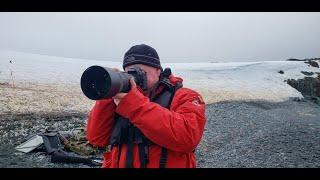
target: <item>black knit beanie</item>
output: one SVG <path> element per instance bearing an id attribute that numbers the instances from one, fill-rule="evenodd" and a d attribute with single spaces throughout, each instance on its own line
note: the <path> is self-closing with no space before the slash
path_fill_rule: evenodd
<path id="1" fill-rule="evenodd" d="M 130 65 L 137 64 L 142 64 L 157 68 L 161 69 L 162 72 L 162 68 L 161 66 L 159 57 L 155 49 L 149 46 L 144 44 L 139 44 L 141 45 L 136 45 L 132 47 L 125 53 L 123 63 L 123 69 L 128 66 Z"/>

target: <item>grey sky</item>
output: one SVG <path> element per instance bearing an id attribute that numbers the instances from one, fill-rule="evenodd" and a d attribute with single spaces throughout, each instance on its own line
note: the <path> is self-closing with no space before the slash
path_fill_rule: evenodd
<path id="1" fill-rule="evenodd" d="M 64 13 L 58 12 L 54 13 L 50 12 L 24 12 L 14 13 L 0 12 L 0 49 L 4 49 L 49 55 L 78 58 L 102 60 L 122 61 L 123 54 L 132 45 L 144 43 L 153 46 L 158 52 L 162 62 L 188 62 L 211 61 L 235 61 L 284 60 L 291 57 L 299 58 L 320 57 L 320 13 L 287 13 L 281 12 L 277 13 L 263 12 L 256 13 L 232 12 L 217 13 L 211 12 L 192 12 L 186 13 L 178 12 L 164 13 L 113 12 L 68 12 Z"/>

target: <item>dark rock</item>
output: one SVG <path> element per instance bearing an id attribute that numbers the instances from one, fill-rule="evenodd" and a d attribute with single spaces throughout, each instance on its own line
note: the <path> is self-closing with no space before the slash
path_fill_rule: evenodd
<path id="1" fill-rule="evenodd" d="M 315 67 L 319 68 L 319 64 L 315 61 L 311 60 L 309 60 L 306 62 L 305 63 L 309 64 L 313 67 Z"/>
<path id="2" fill-rule="evenodd" d="M 286 60 L 289 61 L 306 61 L 304 60 L 292 58 Z"/>
<path id="3" fill-rule="evenodd" d="M 305 102 L 305 99 L 297 97 L 290 97 L 292 98 L 288 98 L 291 100 L 297 102 Z"/>
<path id="4" fill-rule="evenodd" d="M 314 74 L 314 72 L 301 71 L 301 73 L 305 75 L 310 76 Z"/>
<path id="5" fill-rule="evenodd" d="M 0 83 L 0 85 L 9 85 L 9 83 L 7 82 L 3 82 L 5 83 Z"/>
<path id="6" fill-rule="evenodd" d="M 314 97 L 310 97 L 310 101 L 311 101 L 319 105 L 320 105 L 320 97 L 316 97 L 312 96 Z"/>
<path id="7" fill-rule="evenodd" d="M 319 61 L 320 59 L 320 58 L 312 58 L 298 59 L 294 58 L 290 58 L 286 60 L 289 61 Z"/>
<path id="8" fill-rule="evenodd" d="M 285 71 L 281 70 L 279 71 L 278 72 L 278 73 L 283 74 L 285 73 L 283 72 Z"/>
<path id="9" fill-rule="evenodd" d="M 319 102 L 320 104 L 320 75 L 317 75 L 319 76 L 315 78 L 313 77 L 304 77 L 304 79 L 296 79 L 298 80 L 293 79 L 289 79 L 287 80 L 287 84 L 288 84 L 302 93 L 303 96 L 307 99 L 309 99 L 318 104 Z"/>
<path id="10" fill-rule="evenodd" d="M 308 60 L 320 60 L 320 58 L 308 58 L 310 59 L 305 59 Z"/>

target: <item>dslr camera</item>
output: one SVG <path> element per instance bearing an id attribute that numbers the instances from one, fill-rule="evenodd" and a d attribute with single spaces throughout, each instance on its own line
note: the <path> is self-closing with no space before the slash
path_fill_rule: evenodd
<path id="1" fill-rule="evenodd" d="M 143 91 L 147 90 L 147 78 L 146 73 L 140 67 L 134 66 L 128 69 L 128 72 L 119 72 L 107 67 L 103 67 L 95 65 L 91 66 L 84 71 L 81 77 L 81 87 L 82 91 L 85 95 L 87 97 L 92 100 L 100 100 L 110 98 L 114 96 L 118 93 L 127 93 L 131 89 L 130 80 L 133 76 L 135 82 Z"/>

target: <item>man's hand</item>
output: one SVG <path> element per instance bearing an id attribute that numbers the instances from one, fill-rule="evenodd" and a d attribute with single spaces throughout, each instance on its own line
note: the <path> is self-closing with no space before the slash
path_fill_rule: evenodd
<path id="1" fill-rule="evenodd" d="M 113 99 L 115 104 L 116 104 L 117 107 L 123 97 L 128 94 L 126 93 L 119 93 L 117 94 L 113 97 L 111 98 Z M 135 88 L 136 86 L 136 84 L 133 78 L 130 79 L 131 88 Z"/>

